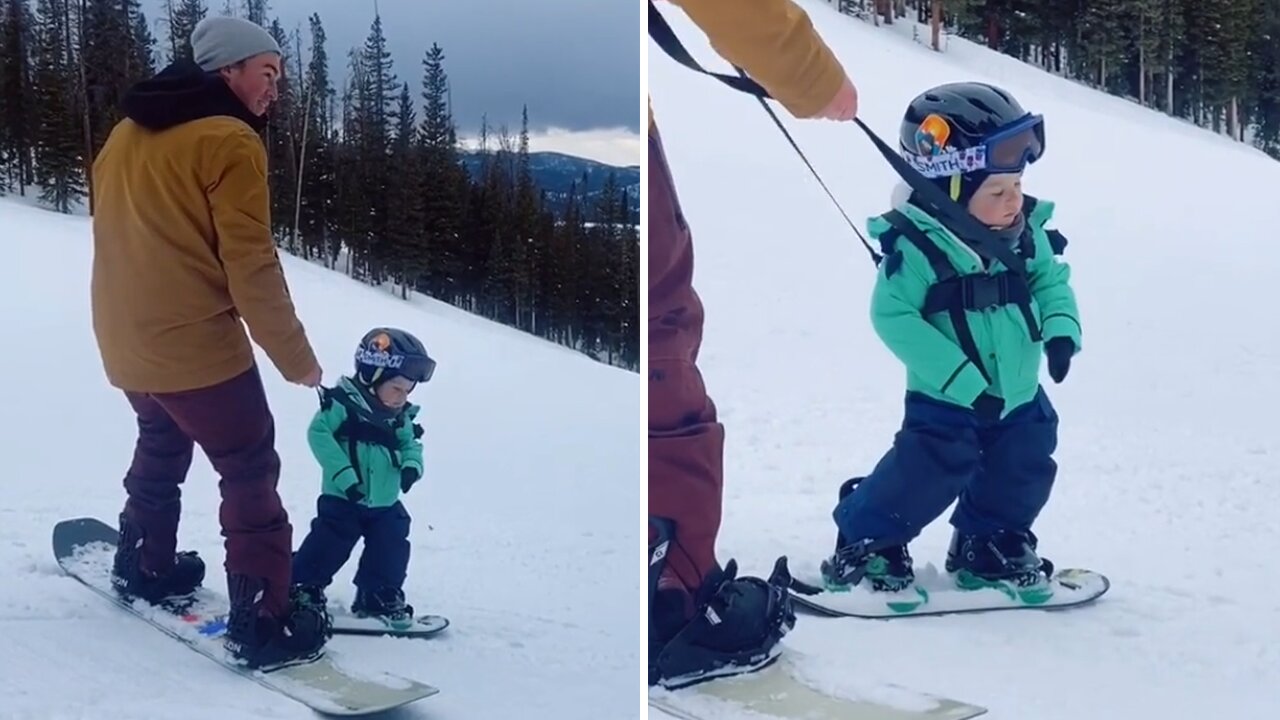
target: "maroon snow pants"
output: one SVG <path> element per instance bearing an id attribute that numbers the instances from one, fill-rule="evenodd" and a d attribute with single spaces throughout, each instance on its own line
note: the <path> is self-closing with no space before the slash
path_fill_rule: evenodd
<path id="1" fill-rule="evenodd" d="M 125 392 L 137 416 L 138 436 L 132 463 L 123 482 L 127 493 L 124 515 L 140 525 L 147 540 L 143 547 L 143 568 L 171 567 L 176 547 L 176 536 L 181 509 L 180 490 L 192 462 L 194 445 L 199 445 L 220 477 L 220 521 L 225 543 L 225 568 L 227 572 L 265 578 L 267 589 L 262 608 L 273 615 L 283 615 L 287 608 L 293 531 L 277 490 L 281 462 L 274 446 L 274 422 L 257 367 L 229 380 L 207 388 L 174 393 L 152 394 Z"/>
<path id="2" fill-rule="evenodd" d="M 717 419 L 716 408 L 709 397 L 696 362 L 702 337 L 703 307 L 692 285 L 693 253 L 691 232 L 685 221 L 657 128 L 649 127 L 649 153 L 647 230 L 649 279 L 648 476 L 648 513 L 674 522 L 674 541 L 667 552 L 663 586 L 674 580 L 693 592 L 716 563 L 715 542 L 721 523 L 724 429 Z M 650 526 L 650 543 L 655 542 L 655 530 Z"/>

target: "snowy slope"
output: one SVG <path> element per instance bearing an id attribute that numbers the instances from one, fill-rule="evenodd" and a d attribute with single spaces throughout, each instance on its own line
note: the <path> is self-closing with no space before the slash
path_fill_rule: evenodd
<path id="1" fill-rule="evenodd" d="M 893 145 L 907 101 L 929 85 L 971 78 L 1004 84 L 1029 108 L 1047 115 L 1047 155 L 1024 178 L 1027 192 L 1058 202 L 1057 225 L 1067 236 L 1084 326 L 1084 349 L 1063 386 L 1045 381 L 1062 417 L 1058 486 L 1037 527 L 1044 554 L 1060 566 L 1085 565 L 1110 573 L 1116 585 L 1105 601 L 1087 610 L 1065 614 L 1024 613 L 878 622 L 802 618 L 787 643 L 807 656 L 805 670 L 817 680 L 848 688 L 888 681 L 985 705 L 999 720 L 1089 720 L 1275 717 L 1280 711 L 1280 584 L 1274 576 L 1280 447 L 1272 405 L 1280 395 L 1280 339 L 1269 311 L 1280 255 L 1272 228 L 1280 165 L 1259 152 L 952 38 L 947 55 L 911 41 L 909 29 L 879 29 L 843 16 L 822 1 L 800 0 L 858 84 L 862 118 Z M 829 554 L 836 533 L 830 515 L 841 479 L 869 471 L 890 443 L 901 418 L 904 371 L 871 330 L 867 311 L 875 268 L 838 212 L 755 100 L 681 67 L 650 42 L 650 94 L 696 243 L 695 283 L 705 302 L 708 322 L 701 366 L 727 427 L 726 512 L 719 548 L 722 559 L 737 557 L 745 571 L 765 573 L 779 553 L 801 566 Z M 885 211 L 896 176 L 856 125 L 798 121 L 783 119 L 849 214 L 857 220 Z M 733 73 L 678 10 L 663 2 L 661 9 L 694 55 L 710 68 Z M 950 530 L 943 517 L 912 546 L 918 561 L 942 564 Z M 1138 714 L 1118 702 L 1143 703 Z"/>
<path id="2" fill-rule="evenodd" d="M 378 668 L 420 678 L 443 691 L 395 717 L 505 720 L 517 716 L 567 720 L 637 717 L 639 582 L 636 566 L 640 397 L 637 376 L 433 301 L 405 303 L 319 267 L 285 257 L 287 277 L 330 384 L 347 369 L 356 342 L 372 324 L 398 324 L 418 333 L 440 364 L 436 377 L 412 396 L 422 404 L 427 473 L 404 501 L 414 519 L 407 597 L 422 612 L 442 612 L 454 621 L 447 634 L 429 641 L 337 637 L 332 644 Z M 7 719 L 126 718 L 141 720 L 315 717 L 303 707 L 233 676 L 120 612 L 58 574 L 48 543 L 52 524 L 63 516 L 94 515 L 113 523 L 124 496 L 119 482 L 131 456 L 135 429 L 127 403 L 104 381 L 90 325 L 88 290 L 92 246 L 87 218 L 56 215 L 0 199 L 0 228 L 6 260 L 0 264 L 0 325 L 6 339 L 0 365 L 9 417 L 4 421 L 5 481 L 0 510 L 0 636 L 0 717 Z M 282 491 L 299 543 L 313 512 L 321 478 L 306 446 L 305 431 L 318 402 L 313 391 L 285 383 L 269 365 L 265 375 L 284 464 Z M 225 590 L 215 474 L 199 452 L 184 491 L 180 547 L 199 550 L 207 561 L 211 586 Z M 334 597 L 351 602 L 355 556 L 330 589 Z"/>

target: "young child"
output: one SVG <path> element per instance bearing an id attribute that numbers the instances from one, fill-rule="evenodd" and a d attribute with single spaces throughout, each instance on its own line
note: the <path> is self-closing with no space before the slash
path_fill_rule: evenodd
<path id="1" fill-rule="evenodd" d="M 1052 565 L 1037 556 L 1037 539 L 1030 528 L 1048 500 L 1056 474 L 1057 413 L 1039 383 L 1040 355 L 1047 354 L 1050 377 L 1060 384 L 1081 346 L 1081 327 L 1067 264 L 1057 259 L 1067 244 L 1059 232 L 1046 229 L 1054 204 L 1021 193 L 1023 167 L 1043 156 L 1045 141 L 1042 117 L 1027 113 L 1005 90 L 978 83 L 957 83 L 936 87 L 913 99 L 904 116 L 900 141 L 903 156 L 1026 262 L 1025 278 L 978 253 L 972 238 L 960 238 L 903 193 L 895 192 L 894 210 L 870 220 L 869 229 L 885 250 L 872 299 L 872 323 L 879 337 L 907 369 L 906 415 L 892 446 L 869 475 L 844 482 L 833 516 L 838 528 L 837 550 L 822 566 L 828 590 L 846 590 L 865 581 L 872 591 L 908 591 L 914 579 L 908 543 L 958 498 L 946 568 L 962 589 L 998 585 L 1018 591 L 1028 603 L 1048 599 Z"/>
<path id="2" fill-rule="evenodd" d="M 359 617 L 377 617 L 394 626 L 412 622 L 414 608 L 406 603 L 403 587 L 410 555 L 410 518 L 400 499 L 423 475 L 421 427 L 414 422 L 420 408 L 407 400 L 416 385 L 430 380 L 436 367 L 421 342 L 407 331 L 377 327 L 365 335 L 355 354 L 355 374 L 322 393 L 320 406 L 307 432 L 310 446 L 322 469 L 322 490 L 309 533 L 293 556 L 293 585 L 310 603 L 325 606 L 324 590 L 347 561 L 357 540 L 363 537 L 364 547 L 354 579 L 357 594 L 350 610 Z"/>

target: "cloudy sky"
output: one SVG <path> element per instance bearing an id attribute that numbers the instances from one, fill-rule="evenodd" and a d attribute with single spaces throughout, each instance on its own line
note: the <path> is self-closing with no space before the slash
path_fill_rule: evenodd
<path id="1" fill-rule="evenodd" d="M 462 136 L 474 135 L 485 113 L 492 127 L 506 123 L 514 133 L 519 131 L 521 104 L 528 104 L 533 149 L 559 150 L 621 165 L 640 164 L 639 126 L 643 104 L 639 91 L 641 4 L 614 0 L 376 0 L 398 77 L 420 94 L 423 56 L 434 41 L 442 47 L 451 84 L 455 120 Z M 326 31 L 336 87 L 346 76 L 348 49 L 364 43 L 374 16 L 375 0 L 270 0 L 269 15 L 279 18 L 291 34 L 295 27 L 302 28 L 304 52 L 309 52 L 308 15 L 319 13 Z M 162 0 L 144 0 L 144 7 L 162 48 L 167 35 L 160 24 Z M 212 13 L 220 13 L 227 0 L 205 0 Z"/>

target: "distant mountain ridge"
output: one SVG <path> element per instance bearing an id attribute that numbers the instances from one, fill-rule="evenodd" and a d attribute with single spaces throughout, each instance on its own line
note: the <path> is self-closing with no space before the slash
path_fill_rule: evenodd
<path id="1" fill-rule="evenodd" d="M 579 198 L 585 200 L 588 210 L 593 208 L 609 173 L 615 172 L 618 186 L 625 189 L 633 222 L 638 222 L 641 170 L 639 166 L 616 166 L 577 156 L 556 152 L 529 152 L 530 166 L 534 181 L 538 188 L 546 192 L 548 200 L 557 214 L 561 212 L 572 184 L 577 180 Z M 460 152 L 464 164 L 473 177 L 477 176 L 481 165 L 481 152 L 472 150 L 464 150 Z"/>

